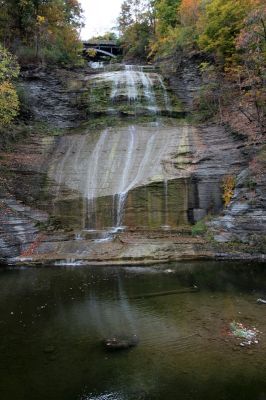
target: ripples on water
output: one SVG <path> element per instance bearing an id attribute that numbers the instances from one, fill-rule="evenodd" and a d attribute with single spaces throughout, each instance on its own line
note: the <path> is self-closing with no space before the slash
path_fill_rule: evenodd
<path id="1" fill-rule="evenodd" d="M 0 398 L 6 400 L 66 400 L 127 399 L 131 400 L 198 399 L 252 399 L 263 400 L 266 394 L 265 341 L 266 323 L 264 306 L 256 304 L 256 299 L 266 296 L 266 271 L 263 265 L 249 265 L 206 263 L 185 263 L 173 265 L 152 267 L 98 268 L 75 266 L 35 269 L 4 269 L 0 271 L 0 313 L 1 355 Z M 241 322 L 248 326 L 256 326 L 260 332 L 259 344 L 244 348 L 240 347 L 238 341 L 226 334 L 229 323 L 234 320 Z M 115 353 L 106 353 L 101 341 L 105 338 L 121 335 L 130 336 L 134 334 L 139 338 L 139 345 L 127 351 Z M 190 292 L 194 284 L 201 289 L 197 292 Z"/>

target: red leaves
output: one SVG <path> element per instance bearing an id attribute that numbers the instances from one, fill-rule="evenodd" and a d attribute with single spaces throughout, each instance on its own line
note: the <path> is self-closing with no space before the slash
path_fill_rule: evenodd
<path id="1" fill-rule="evenodd" d="M 42 233 L 39 233 L 36 237 L 33 243 L 31 243 L 29 247 L 23 252 L 22 252 L 20 256 L 23 257 L 28 257 L 32 256 L 40 245 L 44 240 L 46 237 L 47 236 Z"/>

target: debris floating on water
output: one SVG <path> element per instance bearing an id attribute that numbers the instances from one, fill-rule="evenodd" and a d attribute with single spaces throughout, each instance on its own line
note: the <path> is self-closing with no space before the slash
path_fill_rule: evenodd
<path id="1" fill-rule="evenodd" d="M 258 338 L 258 334 L 262 332 L 260 332 L 254 327 L 250 328 L 246 327 L 241 323 L 239 323 L 235 321 L 234 321 L 230 323 L 230 332 L 229 334 L 239 339 L 243 339 L 243 340 L 239 345 L 243 347 L 248 346 L 253 344 L 257 344 L 259 343 Z"/>

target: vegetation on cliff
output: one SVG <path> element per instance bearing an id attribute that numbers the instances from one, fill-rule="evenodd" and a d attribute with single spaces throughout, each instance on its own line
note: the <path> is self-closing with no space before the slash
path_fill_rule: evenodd
<path id="1" fill-rule="evenodd" d="M 266 108 L 266 8 L 264 0 L 138 0 L 131 1 L 125 0 L 122 5 L 119 21 L 120 30 L 122 37 L 121 41 L 124 48 L 125 56 L 129 58 L 159 59 L 180 54 L 187 56 L 198 55 L 202 61 L 201 68 L 204 84 L 196 106 L 200 109 L 203 118 L 209 118 L 217 114 L 223 123 L 230 123 L 233 129 L 242 131 L 253 138 L 260 136 L 265 132 L 266 124 L 265 120 Z"/>
<path id="2" fill-rule="evenodd" d="M 59 65 L 77 65 L 82 64 L 82 59 L 81 55 L 82 45 L 79 38 L 79 29 L 82 24 L 82 11 L 78 0 L 2 0 L 0 10 L 0 127 L 1 131 L 14 120 L 19 111 L 19 97 L 14 82 L 19 73 L 19 65 L 40 64 Z"/>
<path id="3" fill-rule="evenodd" d="M 19 101 L 17 93 L 15 88 L 13 84 L 13 80 L 18 77 L 19 71 L 19 67 L 17 62 L 15 58 L 5 49 L 0 45 L 0 127 L 8 125 L 18 113 L 19 107 Z"/>
<path id="4" fill-rule="evenodd" d="M 0 11 L 0 41 L 4 47 L 8 48 L 12 53 L 16 54 L 21 63 L 37 62 L 48 62 L 65 64 L 71 62 L 76 62 L 80 49 L 79 35 L 78 30 L 82 24 L 81 15 L 82 11 L 78 0 L 2 0 Z"/>

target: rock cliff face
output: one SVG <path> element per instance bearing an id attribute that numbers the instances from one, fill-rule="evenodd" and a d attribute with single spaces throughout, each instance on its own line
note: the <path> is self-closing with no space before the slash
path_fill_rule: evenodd
<path id="1" fill-rule="evenodd" d="M 246 251 L 251 254 L 261 253 L 265 254 L 266 240 L 266 183 L 265 174 L 259 174 L 258 171 L 253 172 L 251 168 L 245 168 L 236 176 L 236 185 L 232 200 L 227 208 L 220 217 L 216 218 L 209 223 L 210 228 L 214 235 L 215 241 L 219 243 L 220 251 L 220 257 L 227 257 L 226 253 L 230 250 L 236 253 L 239 251 Z M 265 171 L 265 162 L 263 162 L 263 168 Z"/>
<path id="2" fill-rule="evenodd" d="M 233 159 L 232 163 L 241 165 L 238 171 L 231 169 L 230 173 L 235 180 L 235 186 L 233 195 L 229 205 L 221 211 L 220 216 L 207 223 L 214 240 L 213 246 L 218 258 L 242 257 L 241 253 L 249 253 L 252 257 L 264 259 L 266 247 L 266 200 L 265 155 L 265 146 L 251 143 L 240 131 L 238 135 L 229 133 L 230 127 L 225 128 L 214 126 L 207 124 L 204 127 L 205 131 L 210 133 L 206 140 L 211 143 L 219 131 L 230 148 L 230 142 L 237 152 L 231 156 Z M 172 89 L 180 98 L 184 107 L 187 112 L 193 112 L 194 105 L 193 104 L 199 92 L 202 82 L 199 66 L 200 60 L 196 57 L 187 58 L 177 54 L 174 64 L 167 60 L 162 60 L 159 64 L 161 69 L 168 78 Z M 220 160 L 217 159 L 217 165 L 223 165 L 224 155 L 221 154 Z M 222 143 L 217 143 L 219 150 Z M 216 168 L 212 166 L 213 170 Z"/>
<path id="3" fill-rule="evenodd" d="M 28 93 L 29 103 L 35 120 L 49 122 L 51 127 L 61 128 L 60 135 L 32 134 L 22 143 L 18 143 L 12 152 L 1 152 L 0 251 L 2 261 L 6 263 L 37 263 L 105 264 L 112 263 L 125 264 L 162 262 L 187 258 L 234 257 L 248 251 L 246 246 L 259 241 L 260 247 L 254 246 L 253 254 L 262 253 L 265 230 L 265 182 L 263 177 L 254 177 L 248 166 L 249 145 L 228 132 L 224 127 L 211 124 L 193 126 L 186 121 L 173 118 L 191 110 L 194 95 L 200 88 L 200 75 L 195 63 L 184 59 L 175 70 L 161 66 L 172 90 L 153 69 L 146 71 L 139 67 L 112 67 L 112 71 L 94 74 L 89 70 L 81 72 L 58 71 L 54 73 L 42 71 L 25 72 L 22 84 Z M 225 175 L 235 176 L 237 181 L 233 199 L 227 209 L 223 210 L 222 197 L 222 182 Z M 214 239 L 210 242 L 202 237 L 191 236 L 191 225 L 209 215 L 209 230 Z M 176 101 L 173 92 L 180 97 Z"/>
<path id="4" fill-rule="evenodd" d="M 84 89 L 84 82 L 87 76 L 86 72 L 57 69 L 30 68 L 21 72 L 20 85 L 24 92 L 27 105 L 32 115 L 33 120 L 39 122 L 49 124 L 50 127 L 63 129 L 76 127 L 85 119 L 85 112 L 79 108 L 79 98 Z M 89 76 L 90 71 L 87 72 Z"/>
<path id="5" fill-rule="evenodd" d="M 172 91 L 179 99 L 185 112 L 191 113 L 193 109 L 193 104 L 202 84 L 202 79 L 199 67 L 201 61 L 198 56 L 187 57 L 182 54 L 177 53 L 174 59 L 172 56 L 168 59 L 163 59 L 158 61 L 158 66 L 164 76 L 168 81 Z"/>

